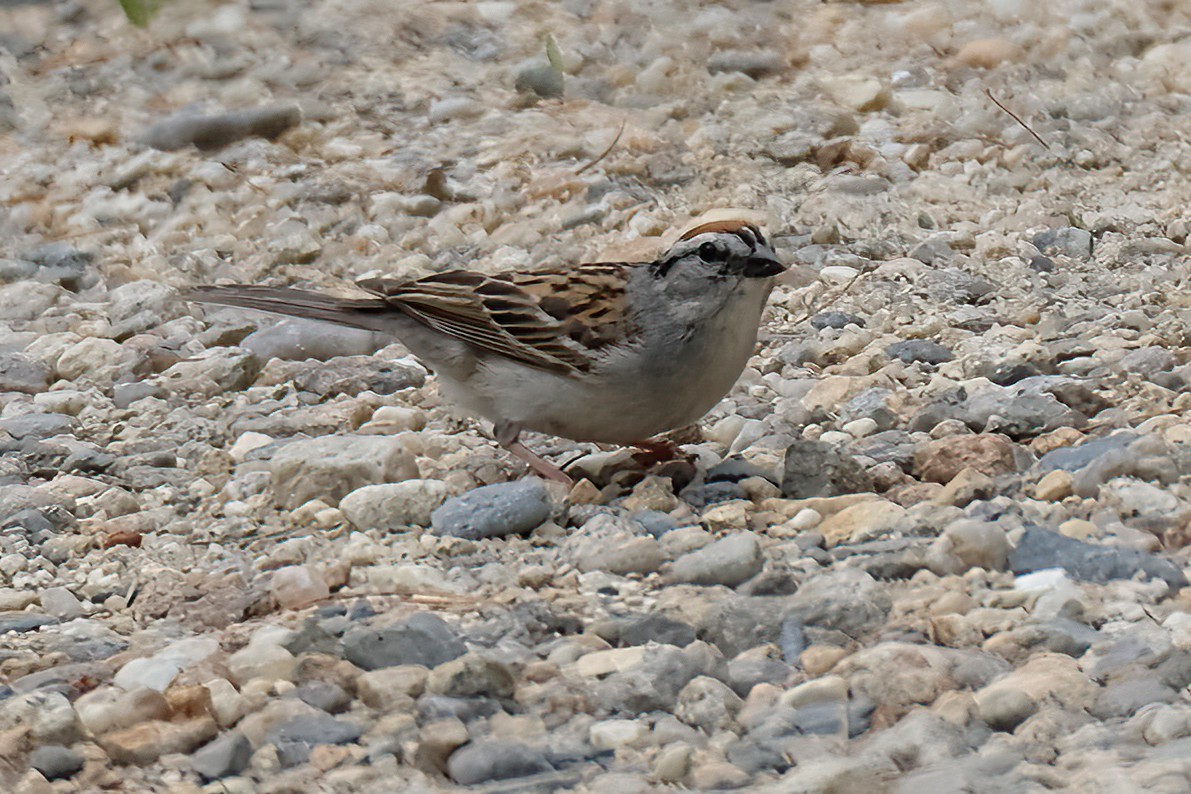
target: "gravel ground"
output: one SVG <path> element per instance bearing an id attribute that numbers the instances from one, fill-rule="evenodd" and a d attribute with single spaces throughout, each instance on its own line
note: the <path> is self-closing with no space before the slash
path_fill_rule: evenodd
<path id="1" fill-rule="evenodd" d="M 1185 3 L 1094 0 L 866 3 L 579 0 L 511 2 L 175 2 L 141 32 L 108 0 L 0 5 L 0 789 L 26 794 L 98 790 L 196 792 L 637 792 L 667 789 L 829 792 L 1191 791 L 1191 619 L 1186 584 L 1191 517 L 1190 215 L 1191 9 Z M 221 280 L 347 290 L 363 274 L 413 275 L 456 266 L 488 270 L 651 255 L 689 218 L 723 206 L 753 211 L 795 268 L 774 293 L 758 352 L 733 392 L 681 441 L 693 459 L 644 470 L 624 453 L 535 436 L 528 443 L 586 479 L 571 491 L 537 482 L 441 400 L 434 379 L 393 340 L 175 300 L 178 288 Z"/>

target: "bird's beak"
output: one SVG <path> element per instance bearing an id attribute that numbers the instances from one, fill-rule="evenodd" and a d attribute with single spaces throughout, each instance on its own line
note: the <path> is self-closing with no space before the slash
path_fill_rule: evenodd
<path id="1" fill-rule="evenodd" d="M 777 257 L 775 253 L 767 245 L 760 245 L 746 261 L 743 271 L 743 276 L 751 278 L 758 278 L 773 277 L 785 271 L 786 267 Z"/>

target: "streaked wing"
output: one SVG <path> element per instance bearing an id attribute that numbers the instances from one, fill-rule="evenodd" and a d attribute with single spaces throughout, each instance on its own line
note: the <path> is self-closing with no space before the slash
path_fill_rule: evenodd
<path id="1" fill-rule="evenodd" d="M 465 271 L 449 271 L 409 282 L 397 282 L 381 277 L 359 282 L 361 287 L 387 299 L 390 304 L 433 329 L 456 338 L 480 350 L 512 359 L 533 367 L 566 374 L 588 371 L 602 348 L 625 339 L 632 334 L 625 301 L 625 283 L 631 264 L 584 265 L 567 272 L 512 273 L 491 276 Z"/>

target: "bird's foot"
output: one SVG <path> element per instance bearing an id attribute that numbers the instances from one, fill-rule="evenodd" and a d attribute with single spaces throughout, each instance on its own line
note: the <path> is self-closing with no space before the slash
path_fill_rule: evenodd
<path id="1" fill-rule="evenodd" d="M 527 464 L 535 473 L 546 479 L 562 483 L 570 487 L 574 487 L 575 481 L 561 469 L 535 453 L 519 441 L 512 441 L 501 445 L 512 454 Z"/>
<path id="2" fill-rule="evenodd" d="M 686 459 L 690 457 L 684 453 L 675 442 L 665 439 L 639 442 L 632 444 L 640 451 L 632 455 L 634 461 L 646 468 L 665 462 L 675 460 Z"/>

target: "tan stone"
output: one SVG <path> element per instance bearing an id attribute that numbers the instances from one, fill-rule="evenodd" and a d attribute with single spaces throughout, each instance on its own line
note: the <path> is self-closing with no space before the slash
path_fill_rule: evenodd
<path id="1" fill-rule="evenodd" d="M 428 669 L 420 665 L 401 665 L 362 673 L 356 680 L 356 687 L 362 701 L 369 707 L 383 710 L 387 712 L 421 695 L 424 690 L 429 673 Z"/>
<path id="2" fill-rule="evenodd" d="M 122 730 L 102 735 L 96 739 L 115 763 L 131 765 L 143 765 L 151 763 L 163 755 L 171 753 L 188 753 L 214 738 L 218 733 L 218 728 L 214 719 L 208 715 L 187 720 L 171 722 L 151 721 Z"/>
<path id="3" fill-rule="evenodd" d="M 824 79 L 823 84 L 827 93 L 836 103 L 860 112 L 870 112 L 880 110 L 888 104 L 890 97 L 889 89 L 878 78 L 860 74 L 845 74 Z"/>
<path id="4" fill-rule="evenodd" d="M 1020 54 L 1019 48 L 1010 40 L 1000 37 L 979 39 L 968 42 L 961 47 L 954 56 L 956 62 L 976 68 L 991 69 L 1003 63 L 1017 58 Z"/>
<path id="5" fill-rule="evenodd" d="M 418 738 L 418 744 L 414 754 L 414 765 L 426 772 L 434 774 L 445 774 L 448 757 L 459 747 L 469 740 L 469 733 L 465 724 L 457 718 L 447 718 L 431 722 L 421 728 Z"/>
<path id="6" fill-rule="evenodd" d="M 972 468 L 990 477 L 995 477 L 1015 470 L 1014 445 L 1003 436 L 992 434 L 979 434 L 967 436 L 951 436 L 931 441 L 915 453 L 914 467 L 919 479 L 926 481 L 947 484 L 965 468 Z"/>
<path id="7" fill-rule="evenodd" d="M 865 501 L 826 518 L 818 527 L 818 531 L 822 533 L 828 546 L 851 542 L 861 542 L 873 539 L 886 532 L 904 518 L 906 512 L 905 508 L 886 500 Z"/>
<path id="8" fill-rule="evenodd" d="M 965 467 L 938 493 L 931 500 L 938 504 L 963 507 L 978 499 L 988 499 L 995 491 L 995 483 L 993 479 L 975 468 Z"/>
<path id="9" fill-rule="evenodd" d="M 1044 475 L 1034 487 L 1034 497 L 1044 501 L 1060 501 L 1073 494 L 1073 476 L 1068 472 L 1060 469 L 1056 469 Z"/>
<path id="10" fill-rule="evenodd" d="M 644 510 L 654 510 L 662 512 L 668 512 L 678 506 L 678 500 L 673 491 L 671 479 L 654 476 L 648 476 L 634 487 L 632 493 L 623 500 L 623 508 L 631 513 Z"/>
<path id="11" fill-rule="evenodd" d="M 850 654 L 845 648 L 825 645 L 812 645 L 802 651 L 799 657 L 799 665 L 808 675 L 817 677 L 830 671 L 838 662 Z"/>

